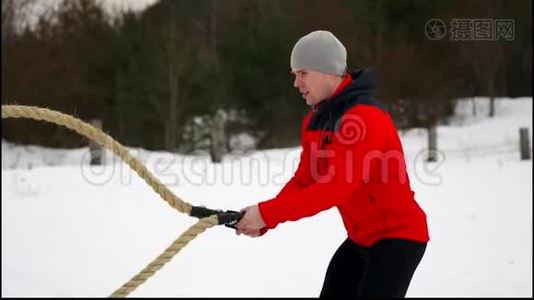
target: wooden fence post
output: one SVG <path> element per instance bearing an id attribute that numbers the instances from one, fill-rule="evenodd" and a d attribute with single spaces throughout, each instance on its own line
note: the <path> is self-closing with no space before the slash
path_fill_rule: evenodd
<path id="1" fill-rule="evenodd" d="M 438 160 L 437 155 L 437 137 L 438 139 L 437 132 L 437 124 L 433 123 L 427 128 L 428 132 L 428 153 L 427 162 L 435 162 Z"/>
<path id="2" fill-rule="evenodd" d="M 530 152 L 530 145 L 528 128 L 524 127 L 523 127 L 519 129 L 520 141 L 520 154 L 521 160 L 530 160 L 531 156 Z"/>
<path id="3" fill-rule="evenodd" d="M 91 157 L 90 164 L 93 165 L 102 165 L 103 157 L 103 150 L 102 146 L 92 140 L 89 141 L 90 159 Z M 91 121 L 90 119 L 90 124 L 97 128 L 102 129 L 102 120 L 98 119 L 92 119 Z"/>

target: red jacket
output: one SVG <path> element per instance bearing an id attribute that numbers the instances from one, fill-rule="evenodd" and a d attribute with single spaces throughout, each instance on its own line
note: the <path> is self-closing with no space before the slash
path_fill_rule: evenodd
<path id="1" fill-rule="evenodd" d="M 393 121 L 382 105 L 372 97 L 376 82 L 373 73 L 368 69 L 357 71 L 346 77 L 331 97 L 320 102 L 303 120 L 301 137 L 302 149 L 299 165 L 294 175 L 275 198 L 259 203 L 259 209 L 268 230 L 286 221 L 294 221 L 311 216 L 335 206 L 339 211 L 350 239 L 359 245 L 370 246 L 379 240 L 385 238 L 402 238 L 426 243 L 429 239 L 425 214 L 415 200 L 406 170 L 404 155 L 398 133 Z"/>

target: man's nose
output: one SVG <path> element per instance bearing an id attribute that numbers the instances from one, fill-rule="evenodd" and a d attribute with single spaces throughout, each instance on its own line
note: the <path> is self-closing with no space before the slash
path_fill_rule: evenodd
<path id="1" fill-rule="evenodd" d="M 298 77 L 299 76 L 295 77 L 294 82 L 293 84 L 295 88 L 298 88 L 300 84 L 300 79 L 299 81 Z"/>

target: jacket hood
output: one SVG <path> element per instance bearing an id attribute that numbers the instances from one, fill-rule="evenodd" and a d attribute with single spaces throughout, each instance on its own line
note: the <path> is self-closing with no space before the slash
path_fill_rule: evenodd
<path id="1" fill-rule="evenodd" d="M 352 99 L 357 99 L 360 101 L 366 102 L 373 98 L 377 84 L 377 77 L 375 72 L 369 68 L 364 68 L 362 69 L 357 69 L 349 72 L 352 78 L 351 83 L 346 87 L 336 96 L 322 100 L 316 107 L 318 111 L 326 110 L 330 109 L 334 106 L 338 106 Z"/>
<path id="2" fill-rule="evenodd" d="M 375 106 L 384 111 L 387 109 L 378 101 L 374 97 L 377 84 L 377 77 L 374 71 L 369 68 L 363 68 L 349 72 L 353 80 L 341 91 L 335 96 L 324 99 L 315 106 L 314 112 L 309 125 L 309 129 L 323 129 L 335 131 L 335 125 L 339 119 L 347 110 L 356 105 L 363 104 Z"/>

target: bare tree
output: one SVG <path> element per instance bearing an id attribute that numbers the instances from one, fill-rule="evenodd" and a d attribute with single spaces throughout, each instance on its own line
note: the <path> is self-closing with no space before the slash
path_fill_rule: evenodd
<path id="1" fill-rule="evenodd" d="M 214 0 L 208 0 L 208 22 L 207 30 L 208 34 L 206 35 L 208 42 L 208 48 L 209 54 L 215 66 L 219 67 L 219 57 L 217 49 L 217 26 L 218 28 L 217 19 L 217 15 L 218 1 Z"/>
<path id="2" fill-rule="evenodd" d="M 458 49 L 458 57 L 459 63 L 468 67 L 471 71 L 473 75 L 473 84 L 477 92 L 485 94 L 489 97 L 489 117 L 495 116 L 495 97 L 502 93 L 505 89 L 505 78 L 507 59 L 507 49 L 513 45 L 504 41 L 484 40 L 473 39 L 471 40 L 455 42 Z M 479 1 L 471 0 L 461 1 L 461 8 L 464 13 L 472 18 L 479 16 L 498 18 L 502 16 L 504 11 L 504 1 L 492 1 L 481 7 Z"/>
<path id="3" fill-rule="evenodd" d="M 210 151 L 212 162 L 217 163 L 221 163 L 223 154 L 227 152 L 227 141 L 225 131 L 226 124 L 228 117 L 225 111 L 221 109 L 218 109 L 213 119 L 213 125 L 211 137 L 211 146 Z"/>
<path id="4" fill-rule="evenodd" d="M 1 22 L 2 29 L 1 33 L 2 39 L 1 58 L 3 74 L 5 74 L 4 70 L 7 60 L 8 45 L 12 42 L 14 35 L 18 32 L 20 32 L 28 16 L 28 10 L 32 1 L 34 0 L 1 0 L 2 12 L 2 24 Z M 4 76 L 2 76 L 2 86 L 5 87 L 5 83 Z M 5 101 L 4 96 L 6 95 L 4 90 L 2 90 L 2 95 L 3 101 Z"/>
<path id="5" fill-rule="evenodd" d="M 178 132 L 178 118 L 181 114 L 180 83 L 185 75 L 187 66 L 185 65 L 189 59 L 189 40 L 180 27 L 183 26 L 183 22 L 179 22 L 177 13 L 179 10 L 177 1 L 170 1 L 168 25 L 168 35 L 165 44 L 165 55 L 168 63 L 167 70 L 167 81 L 168 95 L 169 99 L 167 120 L 165 124 L 165 149 L 172 151 L 177 150 Z"/>
<path id="6" fill-rule="evenodd" d="M 488 42 L 474 41 L 476 42 L 467 43 L 462 49 L 470 54 L 470 58 L 469 62 L 475 75 L 475 79 L 478 83 L 479 87 L 485 91 L 490 99 L 489 104 L 489 116 L 492 117 L 495 115 L 495 97 L 497 96 L 498 92 L 502 90 L 502 86 L 504 82 L 504 75 L 506 63 L 504 47 L 502 42 L 493 43 L 489 44 Z"/>
<path id="7" fill-rule="evenodd" d="M 168 27 L 169 36 L 166 45 L 166 52 L 168 60 L 168 74 L 169 104 L 168 117 L 165 130 L 165 147 L 169 150 L 175 150 L 176 146 L 177 130 L 177 118 L 178 96 L 178 79 L 179 73 L 177 69 L 178 67 L 178 61 L 176 55 L 177 32 L 176 31 L 176 7 L 174 4 L 177 2 L 172 2 L 171 8 L 169 12 L 169 20 Z"/>

